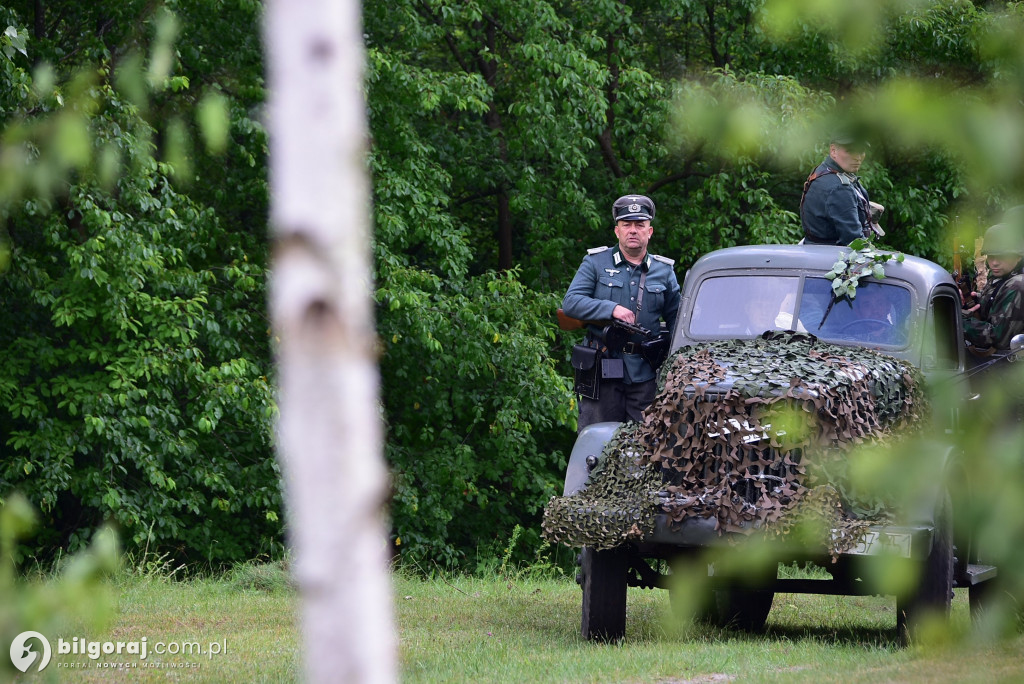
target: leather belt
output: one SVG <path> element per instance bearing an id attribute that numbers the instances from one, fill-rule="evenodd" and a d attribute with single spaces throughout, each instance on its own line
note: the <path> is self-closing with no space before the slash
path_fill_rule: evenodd
<path id="1" fill-rule="evenodd" d="M 622 352 L 626 354 L 639 354 L 641 350 L 640 342 L 627 342 L 623 347 Z"/>

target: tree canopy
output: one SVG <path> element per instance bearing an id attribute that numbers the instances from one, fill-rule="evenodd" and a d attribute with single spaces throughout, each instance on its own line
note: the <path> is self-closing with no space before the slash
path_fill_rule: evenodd
<path id="1" fill-rule="evenodd" d="M 797 208 L 804 178 L 823 155 L 829 130 L 839 121 L 855 121 L 872 132 L 872 145 L 862 176 L 873 197 L 886 206 L 887 245 L 949 265 L 954 241 L 968 241 L 1022 194 L 1022 6 L 1018 3 L 767 0 L 475 0 L 400 0 L 364 5 L 365 83 L 373 189 L 375 300 L 388 464 L 391 468 L 393 536 L 407 558 L 468 568 L 499 555 L 518 524 L 536 547 L 538 511 L 559 484 L 576 428 L 567 357 L 574 338 L 555 329 L 554 310 L 587 248 L 612 243 L 610 204 L 620 194 L 643 191 L 658 204 L 652 249 L 677 261 L 677 275 L 708 250 L 736 244 L 797 241 L 800 232 Z M 117 522 L 128 545 L 214 563 L 281 551 L 279 475 L 271 447 L 274 412 L 273 346 L 264 309 L 269 254 L 261 3 L 257 0 L 43 1 L 3 2 L 0 65 L 0 302 L 6 321 L 0 328 L 0 497 L 21 489 L 43 513 L 50 533 L 25 552 L 42 555 L 79 543 L 106 519 Z"/>

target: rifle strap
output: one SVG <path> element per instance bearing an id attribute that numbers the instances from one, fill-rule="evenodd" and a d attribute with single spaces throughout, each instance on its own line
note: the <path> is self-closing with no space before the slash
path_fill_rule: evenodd
<path id="1" fill-rule="evenodd" d="M 827 167 L 824 171 L 819 172 L 816 170 L 809 175 L 804 184 L 799 205 L 799 212 L 802 218 L 802 207 L 803 207 L 806 195 L 812 182 L 818 178 L 830 174 L 837 174 L 838 172 L 833 169 Z"/>
<path id="2" fill-rule="evenodd" d="M 872 224 L 870 206 L 869 201 L 863 190 L 854 185 L 853 189 L 864 211 L 867 218 L 867 224 L 861 227 L 864 237 L 870 238 L 872 232 L 878 232 L 880 236 L 885 234 L 880 228 L 875 229 Z M 817 179 L 826 175 L 833 174 L 839 175 L 839 172 L 831 168 L 827 168 L 820 172 L 816 170 L 810 174 L 804 183 L 798 210 L 802 221 L 803 217 L 803 207 L 806 195 L 812 182 Z M 850 184 L 843 175 L 839 177 L 846 184 Z M 857 177 L 853 177 L 855 181 Z"/>
<path id="3" fill-rule="evenodd" d="M 643 298 L 645 287 L 645 283 L 647 272 L 641 264 L 641 272 L 636 303 L 636 309 L 634 313 L 638 313 L 643 310 L 642 307 Z M 638 326 L 640 321 L 635 321 Z"/>

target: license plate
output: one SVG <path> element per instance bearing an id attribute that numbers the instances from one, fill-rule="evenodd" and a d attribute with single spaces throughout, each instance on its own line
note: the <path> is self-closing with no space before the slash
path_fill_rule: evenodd
<path id="1" fill-rule="evenodd" d="M 861 542 L 851 549 L 848 553 L 856 555 L 879 555 L 883 554 L 907 557 L 911 556 L 912 535 L 908 533 L 877 531 L 872 530 L 867 532 Z"/>

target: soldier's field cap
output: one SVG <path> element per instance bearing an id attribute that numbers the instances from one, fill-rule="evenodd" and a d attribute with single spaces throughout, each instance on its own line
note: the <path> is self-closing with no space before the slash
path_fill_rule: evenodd
<path id="1" fill-rule="evenodd" d="M 614 221 L 625 220 L 652 220 L 655 214 L 655 207 L 653 201 L 648 197 L 641 195 L 627 195 L 619 198 L 613 203 L 612 213 Z"/>
<path id="2" fill-rule="evenodd" d="M 830 138 L 830 142 L 841 146 L 864 150 L 871 146 L 864 135 L 849 127 L 841 127 L 833 131 Z"/>

